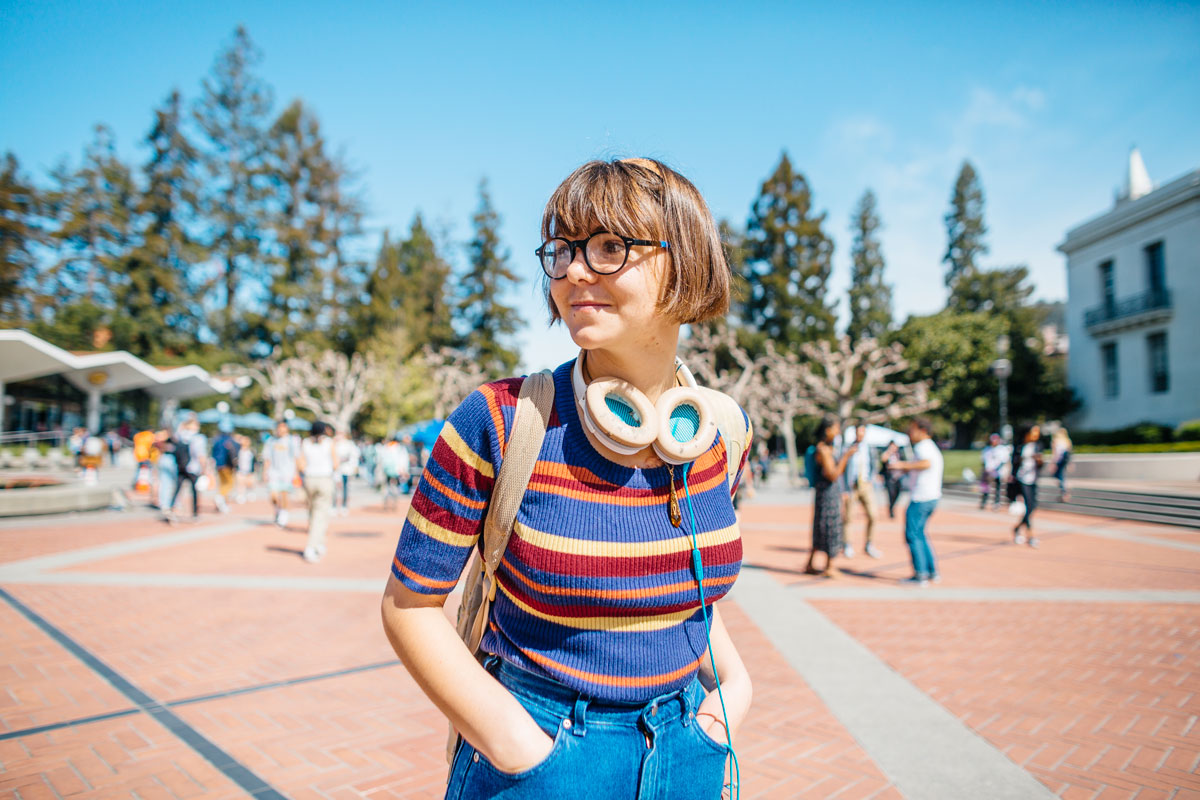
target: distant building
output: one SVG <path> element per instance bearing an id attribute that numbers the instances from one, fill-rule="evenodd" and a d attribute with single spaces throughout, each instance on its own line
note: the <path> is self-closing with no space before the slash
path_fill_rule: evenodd
<path id="1" fill-rule="evenodd" d="M 1058 248 L 1067 258 L 1068 296 L 1065 327 L 1069 340 L 1068 379 L 1083 404 L 1071 423 L 1086 430 L 1111 430 L 1146 421 L 1170 425 L 1200 417 L 1200 168 L 1157 188 L 1153 187 L 1137 149 L 1131 151 L 1125 184 L 1111 210 L 1070 230 Z"/>

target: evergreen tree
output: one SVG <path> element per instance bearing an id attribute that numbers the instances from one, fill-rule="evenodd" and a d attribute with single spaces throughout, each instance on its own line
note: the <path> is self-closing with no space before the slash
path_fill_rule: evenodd
<path id="1" fill-rule="evenodd" d="M 852 342 L 866 337 L 881 339 L 892 325 L 891 303 L 892 291 L 890 286 L 884 282 L 883 275 L 885 264 L 877 235 L 881 225 L 876 208 L 876 198 L 872 191 L 866 190 L 852 216 L 853 243 L 852 248 L 852 280 L 849 295 L 851 317 L 847 332 Z"/>
<path id="2" fill-rule="evenodd" d="M 825 215 L 813 215 L 810 187 L 804 176 L 794 170 L 785 152 L 771 176 L 763 183 L 750 215 L 745 245 L 745 275 L 748 291 L 743 307 L 743 320 L 783 348 L 793 350 L 802 342 L 833 337 L 835 318 L 831 307 L 826 301 L 828 279 L 830 274 L 833 243 L 821 230 Z"/>
<path id="3" fill-rule="evenodd" d="M 328 293 L 326 313 L 330 339 L 347 354 L 353 352 L 355 336 L 352 314 L 365 279 L 365 263 L 354 255 L 353 242 L 362 236 L 363 201 L 349 186 L 353 176 L 341 157 L 332 157 L 329 163 L 329 176 L 323 187 L 321 194 L 326 224 L 327 253 L 323 265 Z"/>
<path id="4" fill-rule="evenodd" d="M 948 239 L 948 247 L 942 262 L 947 265 L 945 283 L 951 290 L 952 300 L 957 281 L 961 276 L 973 274 L 979 267 L 978 257 L 989 252 L 984 240 L 987 229 L 984 223 L 984 195 L 977 173 L 969 161 L 964 161 L 953 189 L 950 209 L 945 217 Z"/>
<path id="5" fill-rule="evenodd" d="M 51 175 L 56 186 L 48 193 L 48 207 L 55 225 L 50 233 L 50 242 L 59 256 L 50 271 L 55 298 L 55 314 L 60 313 L 67 304 L 80 303 L 111 310 L 115 300 L 113 288 L 119 281 L 120 266 L 133 243 L 133 221 L 137 201 L 136 190 L 131 171 L 116 155 L 111 132 L 104 126 L 96 126 L 94 140 L 86 149 L 83 163 L 78 170 L 71 171 L 63 164 Z"/>
<path id="6" fill-rule="evenodd" d="M 356 333 L 360 339 L 374 337 L 384 332 L 402 329 L 404 346 L 401 358 L 406 359 L 429 345 L 437 348 L 457 346 L 459 342 L 452 325 L 453 311 L 450 286 L 451 268 L 438 252 L 436 244 L 425 227 L 422 216 L 418 213 L 412 222 L 408 238 L 394 243 L 386 230 L 374 267 L 363 286 L 367 297 L 356 315 Z M 388 341 L 394 343 L 398 339 L 390 336 Z"/>
<path id="7" fill-rule="evenodd" d="M 112 324 L 114 345 L 144 358 L 180 355 L 197 345 L 204 320 L 195 299 L 202 292 L 203 284 L 195 275 L 197 265 L 205 259 L 205 250 L 192 233 L 198 200 L 196 169 L 200 155 L 182 128 L 181 96 L 173 91 L 155 114 L 153 124 L 144 141 L 152 152 L 144 167 L 145 187 L 136 209 L 139 219 L 139 244 L 129 252 L 122 265 L 120 282 L 113 291 L 119 312 Z"/>
<path id="8" fill-rule="evenodd" d="M 0 325 L 16 326 L 32 318 L 34 311 L 34 292 L 36 261 L 33 250 L 41 235 L 37 220 L 39 199 L 35 186 L 21 175 L 17 158 L 10 152 L 5 155 L 0 173 Z"/>
<path id="9" fill-rule="evenodd" d="M 270 346 L 282 346 L 288 355 L 299 339 L 312 339 L 322 328 L 320 319 L 324 306 L 325 286 L 320 264 L 328 252 L 329 242 L 324 201 L 328 183 L 334 179 L 318 121 L 297 99 L 282 112 L 268 133 L 264 172 L 271 185 L 271 213 L 266 222 L 275 248 L 270 256 L 272 273 L 268 291 L 267 312 L 261 323 Z"/>
<path id="10" fill-rule="evenodd" d="M 211 234 L 210 248 L 213 258 L 219 261 L 221 291 L 216 299 L 220 313 L 214 326 L 224 344 L 231 345 L 239 339 L 236 305 L 239 290 L 247 280 L 261 281 L 260 242 L 265 222 L 263 163 L 264 133 L 272 101 L 270 90 L 251 72 L 261 58 L 244 27 L 239 26 L 229 47 L 219 55 L 210 78 L 203 80 L 203 95 L 195 110 L 195 120 L 206 136 L 205 164 L 207 175 L 207 191 L 203 199 L 204 215 Z"/>
<path id="11" fill-rule="evenodd" d="M 498 231 L 500 219 L 492 205 L 485 178 L 480 185 L 480 202 L 473 219 L 474 234 L 468 245 L 468 268 L 462 280 L 463 292 L 458 308 L 463 326 L 466 330 L 466 347 L 473 357 L 490 375 L 510 375 L 519 362 L 519 353 L 504 341 L 523 324 L 515 307 L 506 305 L 502 301 L 505 294 L 521 281 L 508 264 L 509 255 L 502 247 Z"/>

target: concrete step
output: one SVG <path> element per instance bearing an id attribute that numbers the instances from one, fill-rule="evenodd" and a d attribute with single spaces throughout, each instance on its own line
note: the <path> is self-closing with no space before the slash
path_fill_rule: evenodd
<path id="1" fill-rule="evenodd" d="M 1143 492 L 1111 491 L 1091 488 L 1072 490 L 1070 502 L 1059 502 L 1057 489 L 1057 484 L 1039 484 L 1039 507 L 1048 510 L 1063 511 L 1095 516 L 1200 529 L 1200 500 L 1194 497 L 1167 494 L 1162 495 Z M 956 484 L 944 487 L 945 494 L 955 497 L 977 499 L 979 495 L 975 486 L 968 484 Z"/>

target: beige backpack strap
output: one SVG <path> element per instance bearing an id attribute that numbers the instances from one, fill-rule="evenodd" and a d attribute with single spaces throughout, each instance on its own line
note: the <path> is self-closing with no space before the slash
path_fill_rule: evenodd
<path id="1" fill-rule="evenodd" d="M 553 373 L 547 370 L 529 375 L 522 384 L 517 402 L 513 425 L 501 467 L 494 485 L 484 526 L 483 556 L 485 576 L 485 595 L 490 602 L 495 596 L 494 574 L 505 552 L 517 514 L 540 452 L 553 405 L 554 395 Z"/>

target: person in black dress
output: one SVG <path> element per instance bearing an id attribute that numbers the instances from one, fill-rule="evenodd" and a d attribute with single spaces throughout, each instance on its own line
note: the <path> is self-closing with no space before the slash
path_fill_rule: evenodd
<path id="1" fill-rule="evenodd" d="M 857 442 L 846 449 L 838 459 L 835 455 L 834 446 L 841 432 L 840 424 L 836 419 L 828 417 L 822 420 L 817 429 L 817 441 L 815 454 L 816 468 L 813 527 L 813 542 L 805 572 L 829 578 L 835 577 L 837 573 L 833 565 L 834 559 L 843 549 L 844 539 L 842 512 L 842 493 L 837 481 L 845 469 L 848 461 L 858 448 Z M 813 563 L 817 552 L 825 553 L 825 565 L 823 570 L 818 570 Z"/>

